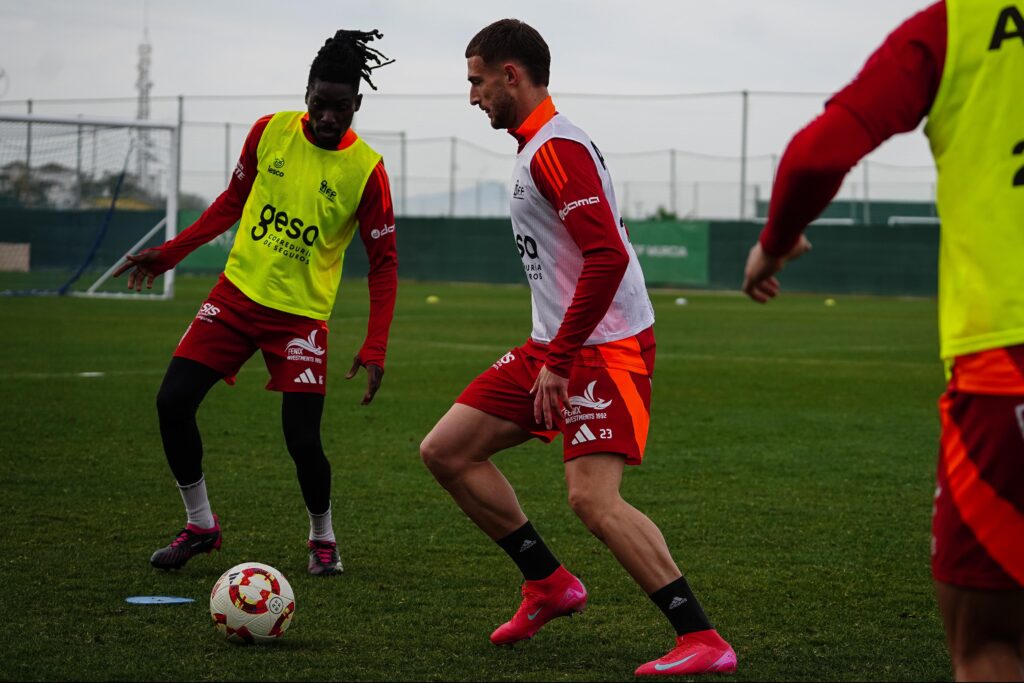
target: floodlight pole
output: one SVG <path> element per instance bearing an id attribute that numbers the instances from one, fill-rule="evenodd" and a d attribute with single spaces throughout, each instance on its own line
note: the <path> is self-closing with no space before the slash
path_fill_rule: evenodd
<path id="1" fill-rule="evenodd" d="M 740 175 L 740 204 L 739 217 L 743 221 L 746 217 L 746 193 L 747 171 L 747 154 L 748 132 L 749 108 L 749 91 L 741 90 L 742 100 L 742 117 Z"/>

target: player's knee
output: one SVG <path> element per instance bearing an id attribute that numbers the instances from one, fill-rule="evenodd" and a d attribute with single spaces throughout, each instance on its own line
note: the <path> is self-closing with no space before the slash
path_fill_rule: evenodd
<path id="1" fill-rule="evenodd" d="M 591 532 L 600 537 L 608 511 L 608 505 L 601 497 L 586 489 L 570 489 L 568 496 L 569 506 Z"/>
<path id="2" fill-rule="evenodd" d="M 443 453 L 430 434 L 420 443 L 419 452 L 421 459 L 424 464 L 431 472 L 436 474 L 437 470 L 442 469 L 442 465 L 444 461 Z"/>
<path id="3" fill-rule="evenodd" d="M 326 462 L 326 457 L 323 451 L 322 444 L 318 433 L 292 433 L 286 432 L 285 436 L 286 446 L 289 453 L 296 462 L 319 461 Z"/>
<path id="4" fill-rule="evenodd" d="M 429 435 L 421 442 L 419 450 L 421 459 L 430 472 L 441 482 L 455 478 L 461 470 L 459 463 L 443 445 L 431 435 Z"/>
<path id="5" fill-rule="evenodd" d="M 172 420 L 178 418 L 184 418 L 195 414 L 198 405 L 190 393 L 172 384 L 165 383 L 157 393 L 156 404 L 158 414 L 162 420 Z"/>

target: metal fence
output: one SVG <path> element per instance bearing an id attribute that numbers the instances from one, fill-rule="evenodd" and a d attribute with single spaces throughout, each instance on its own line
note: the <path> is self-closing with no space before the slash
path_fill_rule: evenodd
<path id="1" fill-rule="evenodd" d="M 599 142 L 614 179 L 619 205 L 628 219 L 668 214 L 686 218 L 754 219 L 770 195 L 780 156 L 791 135 L 820 112 L 826 93 L 737 92 L 635 96 L 571 93 L 554 95 L 558 106 Z M 513 161 L 514 143 L 494 136 L 468 106 L 465 95 L 393 95 L 374 93 L 367 95 L 355 125 L 361 136 L 383 155 L 391 177 L 397 214 L 411 216 L 504 216 L 508 214 L 508 180 Z M 300 95 L 194 95 L 150 98 L 151 119 L 180 123 L 181 134 L 180 189 L 196 203 L 208 203 L 225 188 L 248 130 L 257 117 L 277 110 L 305 108 Z M 838 198 L 866 204 L 880 200 L 933 203 L 936 179 L 922 135 L 912 142 L 903 142 L 865 161 L 849 175 Z M 83 99 L 0 101 L 0 113 L 133 117 L 137 107 L 136 97 Z"/>

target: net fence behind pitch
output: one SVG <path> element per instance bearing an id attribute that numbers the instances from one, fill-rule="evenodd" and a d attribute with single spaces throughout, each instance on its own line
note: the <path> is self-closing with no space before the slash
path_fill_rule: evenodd
<path id="1" fill-rule="evenodd" d="M 172 219 L 176 205 L 176 134 L 174 126 L 127 121 L 0 115 L 0 292 L 7 294 L 101 294 L 122 291 L 124 282 L 109 280 L 109 272 L 127 252 L 162 243 L 176 229 Z M 162 278 L 159 295 L 170 294 L 169 278 Z"/>

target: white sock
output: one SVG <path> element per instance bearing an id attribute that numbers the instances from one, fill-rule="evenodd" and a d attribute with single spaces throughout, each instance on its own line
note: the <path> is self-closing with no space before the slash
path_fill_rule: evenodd
<path id="1" fill-rule="evenodd" d="M 310 526 L 309 540 L 314 541 L 319 541 L 336 542 L 335 535 L 333 529 L 331 507 L 326 512 L 318 515 L 309 512 Z"/>
<path id="2" fill-rule="evenodd" d="M 211 529 L 215 524 L 205 484 L 205 475 L 198 482 L 185 486 L 178 485 L 187 513 L 187 523 L 203 529 Z"/>

